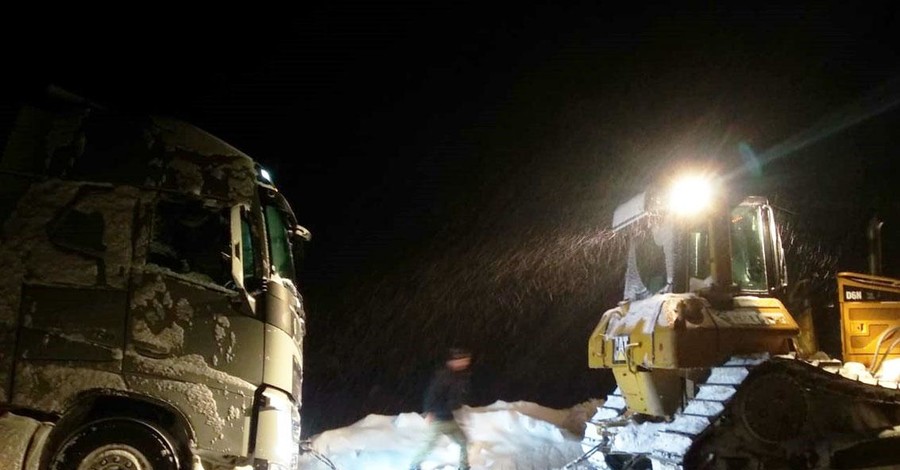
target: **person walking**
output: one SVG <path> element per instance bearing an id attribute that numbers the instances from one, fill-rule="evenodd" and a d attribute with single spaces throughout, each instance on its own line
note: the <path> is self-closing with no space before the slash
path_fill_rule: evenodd
<path id="1" fill-rule="evenodd" d="M 465 402 L 469 388 L 469 368 L 471 364 L 471 353 L 465 349 L 454 348 L 449 351 L 445 365 L 434 374 L 425 395 L 423 410 L 425 414 L 426 421 L 429 425 L 429 434 L 426 442 L 413 459 L 410 470 L 420 470 L 420 465 L 425 458 L 434 448 L 442 436 L 446 435 L 460 446 L 459 463 L 459 470 L 469 470 L 467 446 L 468 442 L 466 436 L 454 418 L 453 411 L 461 407 Z"/>

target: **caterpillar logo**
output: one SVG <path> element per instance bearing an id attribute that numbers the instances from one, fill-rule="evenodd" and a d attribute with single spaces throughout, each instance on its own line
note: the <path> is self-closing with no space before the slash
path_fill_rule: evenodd
<path id="1" fill-rule="evenodd" d="M 614 350 L 613 361 L 617 363 L 626 361 L 626 350 L 629 343 L 629 338 L 626 334 L 625 336 L 619 336 L 613 337 L 614 345 Z"/>

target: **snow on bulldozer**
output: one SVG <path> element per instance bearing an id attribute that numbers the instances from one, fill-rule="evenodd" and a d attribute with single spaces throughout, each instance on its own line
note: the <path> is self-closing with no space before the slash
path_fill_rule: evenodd
<path id="1" fill-rule="evenodd" d="M 900 394 L 897 371 L 900 358 L 900 281 L 878 276 L 841 272 L 838 280 L 843 363 L 803 345 L 814 344 L 809 312 L 789 312 L 785 305 L 788 288 L 786 262 L 774 210 L 764 197 L 730 198 L 713 177 L 696 176 L 686 180 L 662 182 L 615 209 L 612 233 L 628 242 L 623 301 L 605 313 L 588 341 L 589 367 L 610 369 L 618 385 L 586 425 L 583 462 L 593 467 L 621 469 L 848 468 L 900 465 Z"/>

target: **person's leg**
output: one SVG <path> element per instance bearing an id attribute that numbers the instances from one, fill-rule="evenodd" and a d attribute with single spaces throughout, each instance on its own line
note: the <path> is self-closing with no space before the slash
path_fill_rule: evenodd
<path id="1" fill-rule="evenodd" d="M 433 449 L 435 445 L 444 433 L 443 430 L 442 421 L 435 420 L 430 423 L 426 440 L 420 449 L 420 450 L 416 453 L 410 468 L 417 468 Z"/>
<path id="2" fill-rule="evenodd" d="M 465 470 L 470 469 L 468 459 L 468 450 L 467 452 L 468 441 L 466 436 L 455 420 L 448 422 L 446 433 L 450 438 L 460 446 L 459 463 L 459 468 Z"/>

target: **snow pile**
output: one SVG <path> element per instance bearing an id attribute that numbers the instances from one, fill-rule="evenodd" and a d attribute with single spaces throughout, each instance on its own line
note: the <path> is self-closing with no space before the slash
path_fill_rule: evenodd
<path id="1" fill-rule="evenodd" d="M 644 453 L 653 448 L 654 443 L 659 437 L 659 431 L 667 429 L 666 423 L 638 423 L 631 421 L 625 426 L 613 428 L 614 435 L 612 448 L 617 452 L 630 453 Z"/>
<path id="2" fill-rule="evenodd" d="M 846 378 L 872 385 L 877 385 L 890 388 L 897 388 L 900 381 L 900 359 L 890 359 L 883 362 L 880 368 L 874 375 L 870 373 L 865 365 L 857 362 L 847 362 L 843 364 L 838 373 Z"/>
<path id="3" fill-rule="evenodd" d="M 508 403 L 499 401 L 491 405 L 477 408 L 465 407 L 457 412 L 457 419 L 469 438 L 469 458 L 472 469 L 513 470 L 543 470 L 561 467 L 581 455 L 581 436 L 571 431 L 584 423 L 575 421 L 585 415 L 580 406 L 569 410 L 555 410 L 527 402 Z M 327 431 L 313 438 L 312 445 L 316 451 L 326 456 L 341 470 L 395 470 L 408 468 L 414 455 L 424 443 L 429 433 L 428 426 L 423 417 L 416 413 L 405 413 L 397 416 L 370 415 L 348 427 Z M 426 470 L 456 465 L 459 448 L 445 436 L 421 467 Z M 326 470 L 326 466 L 311 457 L 305 457 L 300 468 L 312 470 Z"/>
<path id="4" fill-rule="evenodd" d="M 892 382 L 900 382 L 900 357 L 884 360 L 875 376 L 881 380 Z"/>

